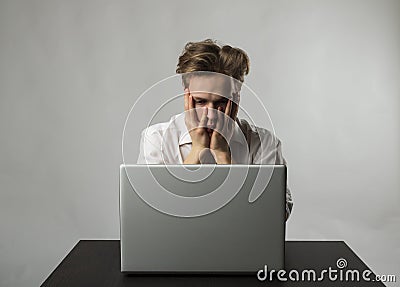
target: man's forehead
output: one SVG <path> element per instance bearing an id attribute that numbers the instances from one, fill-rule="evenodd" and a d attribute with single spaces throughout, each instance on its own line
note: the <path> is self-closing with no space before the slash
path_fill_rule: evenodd
<path id="1" fill-rule="evenodd" d="M 231 91 L 231 80 L 229 77 L 221 75 L 208 75 L 206 76 L 195 76 L 190 79 L 189 86 L 189 90 L 192 92 L 201 92 L 225 96 L 229 96 Z"/>

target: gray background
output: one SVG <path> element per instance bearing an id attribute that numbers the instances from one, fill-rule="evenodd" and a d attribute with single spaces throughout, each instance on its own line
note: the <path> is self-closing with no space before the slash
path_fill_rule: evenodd
<path id="1" fill-rule="evenodd" d="M 80 239 L 89 238 L 115 239 L 119 237 L 118 206 L 118 168 L 121 161 L 121 136 L 125 117 L 138 95 L 157 81 L 174 74 L 177 58 L 186 42 L 210 37 L 243 48 L 251 57 L 251 71 L 246 81 L 265 102 L 268 107 L 278 135 L 283 143 L 283 152 L 289 164 L 289 179 L 295 203 L 293 213 L 287 225 L 288 239 L 343 239 L 377 274 L 396 274 L 400 268 L 400 214 L 399 210 L 400 134 L 400 1 L 394 1 L 176 1 L 8 1 L 0 0 L 0 231 L 0 286 L 34 286 L 41 283 Z"/>

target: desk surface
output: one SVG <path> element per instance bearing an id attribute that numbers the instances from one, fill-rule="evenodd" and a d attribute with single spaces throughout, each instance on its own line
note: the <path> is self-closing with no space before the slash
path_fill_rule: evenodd
<path id="1" fill-rule="evenodd" d="M 81 240 L 77 244 L 41 286 L 136 286 L 161 286 L 166 287 L 171 286 L 175 287 L 184 286 L 284 286 L 353 286 L 385 286 L 383 283 L 372 281 L 373 273 L 368 277 L 372 280 L 368 282 L 362 279 L 362 272 L 368 268 L 348 246 L 342 241 L 286 241 L 285 265 L 287 282 L 280 281 L 276 278 L 272 281 L 267 280 L 263 281 L 258 280 L 256 274 L 252 275 L 179 275 L 175 274 L 159 275 L 129 275 L 120 273 L 120 245 L 118 240 Z M 343 281 L 339 278 L 335 281 L 330 280 L 327 272 L 323 275 L 324 281 L 308 281 L 306 276 L 304 280 L 294 281 L 289 279 L 288 273 L 293 270 L 298 270 L 301 279 L 303 270 L 314 269 L 318 279 L 322 271 L 330 268 L 335 270 L 343 270 Z M 360 281 L 345 281 L 346 270 L 359 270 Z M 341 269 L 336 265 L 339 258 L 345 259 L 348 266 Z M 292 276 L 297 275 L 292 271 Z M 340 271 L 335 274 L 340 275 Z"/>

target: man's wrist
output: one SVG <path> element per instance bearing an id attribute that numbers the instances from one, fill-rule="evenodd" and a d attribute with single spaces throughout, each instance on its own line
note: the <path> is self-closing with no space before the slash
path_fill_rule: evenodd
<path id="1" fill-rule="evenodd" d="M 231 156 L 229 151 L 224 151 L 212 150 L 212 152 L 214 156 L 215 160 L 217 164 L 231 164 Z"/>
<path id="2" fill-rule="evenodd" d="M 199 164 L 201 163 L 200 159 L 201 153 L 205 148 L 200 146 L 199 147 L 195 146 L 193 146 L 190 152 L 187 157 L 184 161 L 184 164 Z"/>

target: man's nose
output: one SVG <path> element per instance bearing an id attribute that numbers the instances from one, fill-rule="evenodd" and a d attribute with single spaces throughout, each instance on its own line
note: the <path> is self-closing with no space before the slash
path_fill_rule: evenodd
<path id="1" fill-rule="evenodd" d="M 217 113 L 218 111 L 213 107 L 208 107 L 208 111 L 207 118 L 208 116 L 208 121 L 207 125 L 210 127 L 213 127 L 215 124 L 217 120 Z"/>
<path id="2" fill-rule="evenodd" d="M 208 119 L 212 120 L 210 119 L 216 119 L 217 117 L 217 110 L 216 110 L 213 108 L 208 108 L 208 115 L 207 113 Z"/>

